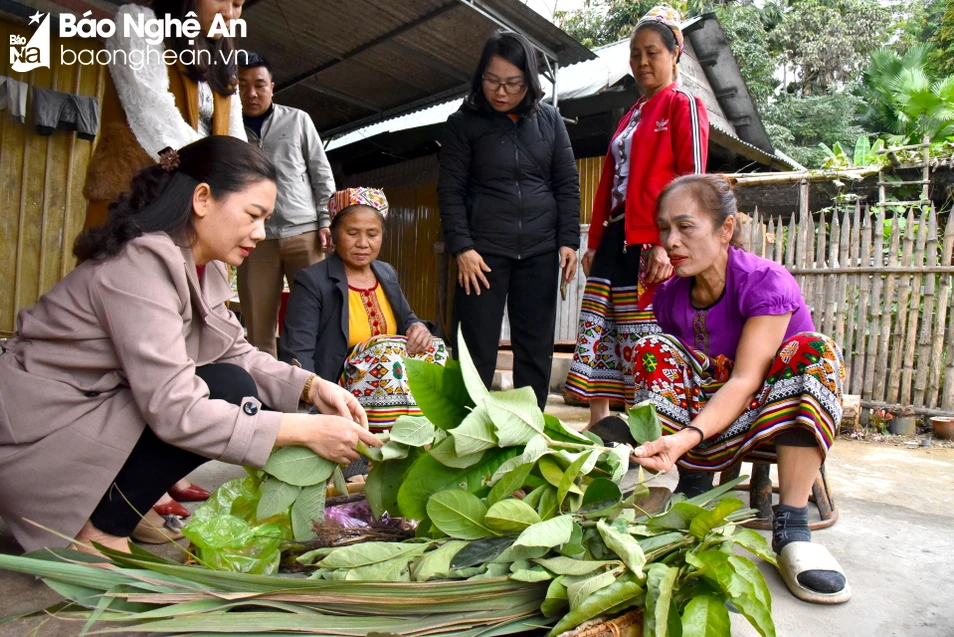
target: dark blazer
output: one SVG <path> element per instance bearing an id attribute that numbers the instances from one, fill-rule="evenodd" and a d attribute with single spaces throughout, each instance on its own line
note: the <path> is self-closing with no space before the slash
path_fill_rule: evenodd
<path id="1" fill-rule="evenodd" d="M 562 245 L 577 250 L 580 240 L 580 184 L 569 137 L 560 113 L 549 104 L 540 104 L 537 113 L 514 122 L 507 115 L 466 103 L 448 118 L 441 147 L 438 192 L 442 226 L 448 253 L 455 255 L 472 247 L 482 254 L 524 259 L 551 252 L 556 253 Z"/>
<path id="2" fill-rule="evenodd" d="M 324 260 L 297 272 L 286 310 L 279 352 L 280 360 L 289 363 L 295 363 L 329 381 L 336 382 L 342 371 L 349 352 L 348 342 L 349 338 L 348 283 L 343 263 L 337 254 L 332 253 Z M 384 261 L 373 261 L 370 266 L 391 306 L 398 325 L 397 333 L 405 336 L 409 326 L 421 321 L 413 312 L 399 285 L 396 270 Z"/>

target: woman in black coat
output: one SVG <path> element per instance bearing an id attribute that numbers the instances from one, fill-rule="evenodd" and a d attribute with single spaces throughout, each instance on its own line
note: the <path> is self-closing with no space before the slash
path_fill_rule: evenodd
<path id="1" fill-rule="evenodd" d="M 570 142 L 562 117 L 555 108 L 542 102 L 535 53 L 523 36 L 500 31 L 487 41 L 472 82 L 472 90 L 459 110 L 448 119 L 441 149 L 438 194 L 447 251 L 457 259 L 458 285 L 455 296 L 455 317 L 484 384 L 489 385 L 493 377 L 505 304 L 510 316 L 515 386 L 532 386 L 541 408 L 546 404 L 553 348 L 559 267 L 567 283 L 575 276 L 580 233 L 579 216 L 579 179 Z"/>
<path id="2" fill-rule="evenodd" d="M 377 260 L 384 236 L 384 221 L 389 209 L 384 192 L 371 188 L 352 188 L 334 193 L 328 204 L 335 250 L 323 261 L 298 271 L 286 311 L 280 346 L 280 358 L 345 387 L 366 410 L 371 428 L 387 428 L 401 415 L 421 415 L 410 391 L 404 369 L 404 357 L 443 364 L 446 359 L 446 350 L 442 340 L 433 337 L 426 324 L 414 314 L 399 284 L 396 271 L 390 264 Z"/>

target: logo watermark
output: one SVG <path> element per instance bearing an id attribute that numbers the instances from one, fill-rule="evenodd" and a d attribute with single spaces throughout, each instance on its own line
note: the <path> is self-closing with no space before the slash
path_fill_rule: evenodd
<path id="1" fill-rule="evenodd" d="M 209 65 L 213 64 L 213 51 L 206 49 L 177 51 L 157 48 L 166 38 L 186 38 L 191 45 L 203 32 L 194 12 L 189 12 L 184 20 L 173 18 L 148 18 L 143 14 L 124 13 L 120 24 L 111 19 L 91 19 L 92 11 L 87 11 L 79 20 L 74 14 L 61 14 L 59 18 L 59 37 L 64 38 L 110 38 L 119 31 L 127 39 L 139 38 L 152 46 L 133 50 L 85 49 L 76 51 L 60 45 L 60 64 L 101 65 L 120 64 L 129 66 L 138 71 L 146 66 L 162 64 L 171 65 L 180 62 L 185 65 L 202 64 Z M 23 73 L 42 67 L 50 68 L 51 60 L 50 27 L 51 14 L 37 11 L 30 19 L 30 25 L 39 24 L 30 39 L 19 35 L 10 35 L 10 62 L 12 71 Z M 229 21 L 217 13 L 206 35 L 210 40 L 219 37 L 245 37 L 247 28 L 244 19 Z M 241 55 L 248 55 L 244 50 L 217 51 L 222 63 L 239 62 Z"/>

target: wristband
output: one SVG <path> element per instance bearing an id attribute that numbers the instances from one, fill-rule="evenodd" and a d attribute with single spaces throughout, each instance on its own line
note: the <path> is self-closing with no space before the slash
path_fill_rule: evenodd
<path id="1" fill-rule="evenodd" d="M 688 425 L 683 428 L 692 430 L 696 432 L 700 435 L 700 442 L 697 444 L 700 444 L 705 441 L 706 437 L 703 431 L 699 428 L 692 425 Z"/>
<path id="2" fill-rule="evenodd" d="M 319 377 L 313 373 L 307 380 L 301 393 L 300 401 L 306 403 L 310 402 L 310 392 L 313 382 Z"/>

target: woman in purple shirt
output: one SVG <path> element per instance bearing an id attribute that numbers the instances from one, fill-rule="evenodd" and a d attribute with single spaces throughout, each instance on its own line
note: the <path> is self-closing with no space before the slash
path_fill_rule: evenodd
<path id="1" fill-rule="evenodd" d="M 781 265 L 746 252 L 735 246 L 737 202 L 727 179 L 716 175 L 689 175 L 675 179 L 659 196 L 657 218 L 661 245 L 667 250 L 675 275 L 656 290 L 653 304 L 662 333 L 637 340 L 632 353 L 636 383 L 636 400 L 649 400 L 655 406 L 667 435 L 634 449 L 634 461 L 652 470 L 667 471 L 676 463 L 681 471 L 678 491 L 691 496 L 712 487 L 712 473 L 727 468 L 743 458 L 778 463 L 780 500 L 774 509 L 773 544 L 785 582 L 798 598 L 825 603 L 841 603 L 851 597 L 847 582 L 835 559 L 820 545 L 812 544 L 807 517 L 808 498 L 815 478 L 829 448 L 842 413 L 841 401 L 844 366 L 841 351 L 830 338 L 816 332 L 796 280 Z"/>

